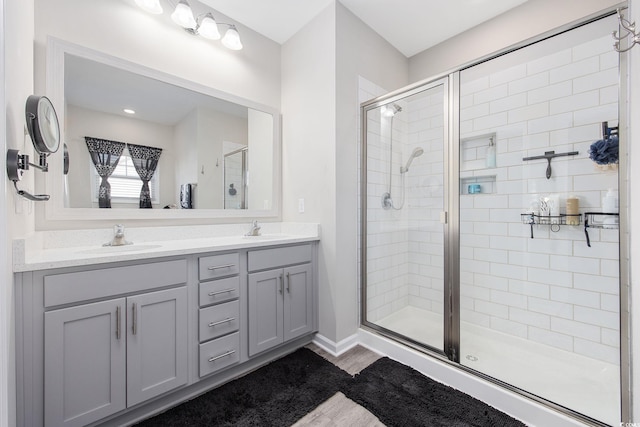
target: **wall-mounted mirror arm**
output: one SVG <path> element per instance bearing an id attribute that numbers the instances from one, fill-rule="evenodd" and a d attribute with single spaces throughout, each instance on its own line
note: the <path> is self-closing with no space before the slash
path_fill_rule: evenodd
<path id="1" fill-rule="evenodd" d="M 18 189 L 17 183 L 22 177 L 23 172 L 29 169 L 29 166 L 33 166 L 46 172 L 48 170 L 48 166 L 46 160 L 47 155 L 43 153 L 40 156 L 40 164 L 37 165 L 29 162 L 29 156 L 25 154 L 20 154 L 18 150 L 10 149 L 7 152 L 6 165 L 7 163 L 7 174 L 10 180 L 13 181 L 15 189 L 19 195 L 33 201 L 46 201 L 50 199 L 50 195 L 33 195 L 23 190 Z"/>

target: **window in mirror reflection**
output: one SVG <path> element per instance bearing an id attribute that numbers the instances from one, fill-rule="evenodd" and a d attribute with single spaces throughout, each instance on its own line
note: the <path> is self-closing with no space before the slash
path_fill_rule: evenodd
<path id="1" fill-rule="evenodd" d="M 136 171 L 130 156 L 123 153 L 120 157 L 117 167 L 109 178 L 109 182 L 111 187 L 111 198 L 113 203 L 133 204 L 138 205 L 140 197 L 140 189 L 142 185 L 142 181 Z M 160 172 L 159 167 L 149 183 L 149 187 L 151 196 L 151 201 L 155 206 L 158 202 L 159 187 L 158 177 Z M 97 206 L 98 200 L 99 187 L 101 179 L 95 168 L 92 168 L 91 179 L 92 177 L 92 200 Z"/>

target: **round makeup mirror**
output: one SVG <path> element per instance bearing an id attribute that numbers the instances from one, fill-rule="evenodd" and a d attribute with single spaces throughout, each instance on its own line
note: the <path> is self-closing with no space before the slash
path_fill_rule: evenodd
<path id="1" fill-rule="evenodd" d="M 27 99 L 25 112 L 27 128 L 35 149 L 38 153 L 47 155 L 56 152 L 60 145 L 60 128 L 56 112 L 50 100 L 46 96 L 30 95 Z"/>

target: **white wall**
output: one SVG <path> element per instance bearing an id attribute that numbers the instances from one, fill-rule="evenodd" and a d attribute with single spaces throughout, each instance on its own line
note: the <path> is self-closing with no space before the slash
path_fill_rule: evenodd
<path id="1" fill-rule="evenodd" d="M 137 7 L 133 1 L 113 0 L 35 0 L 36 26 L 36 90 L 45 91 L 44 80 L 46 37 L 52 36 L 96 50 L 167 73 L 267 105 L 277 107 L 280 103 L 280 45 L 239 24 L 235 24 L 243 40 L 244 50 L 232 51 L 224 47 L 220 43 L 192 36 L 172 22 L 166 6 L 163 15 L 152 15 Z M 205 7 L 197 1 L 190 1 L 195 12 L 205 11 Z M 221 22 L 234 22 L 225 16 L 214 11 L 216 19 Z"/>
<path id="2" fill-rule="evenodd" d="M 248 140 L 248 130 L 247 119 L 213 110 L 201 108 L 198 111 L 197 130 L 197 175 L 194 204 L 194 208 L 220 209 L 224 208 L 224 195 L 227 191 L 224 187 L 223 158 L 223 145 L 225 141 L 246 145 Z"/>
<path id="3" fill-rule="evenodd" d="M 2 91 L 5 95 L 3 107 L 3 136 L 1 145 L 33 154 L 30 140 L 24 136 L 24 106 L 27 97 L 33 93 L 33 77 L 30 71 L 33 67 L 33 45 L 34 21 L 33 0 L 3 0 L 3 28 L 4 46 L 2 65 L 5 72 Z M 0 198 L 5 211 L 0 217 L 4 228 L 0 235 L 4 242 L 4 247 L 0 252 L 0 272 L 2 276 L 0 289 L 0 426 L 15 426 L 16 406 L 15 374 L 14 297 L 11 251 L 11 240 L 32 231 L 34 227 L 33 202 L 27 202 L 16 195 L 13 185 L 3 171 L 1 175 L 4 189 Z M 27 189 L 33 189 L 33 177 L 25 177 L 25 185 L 30 185 Z M 4 149 L 0 165 L 5 171 Z M 33 176 L 33 171 L 28 173 Z"/>
<path id="4" fill-rule="evenodd" d="M 336 177 L 335 154 L 335 96 L 335 42 L 335 5 L 330 5 L 282 46 L 282 62 L 283 172 L 283 221 L 316 222 L 321 224 L 321 238 L 319 256 L 320 317 L 319 322 L 320 333 L 335 341 L 337 324 L 335 285 L 336 234 L 335 225 L 335 187 Z M 305 199 L 305 213 L 298 213 L 298 199 Z"/>
<path id="5" fill-rule="evenodd" d="M 249 148 L 248 155 L 249 184 L 248 193 L 248 207 L 252 209 L 271 209 L 273 202 L 273 197 L 272 193 L 273 183 L 273 175 L 278 171 L 274 171 L 273 152 L 273 142 L 271 138 L 266 136 L 273 135 L 273 120 L 272 116 L 266 113 L 252 109 L 248 109 L 248 144 Z"/>
<path id="6" fill-rule="evenodd" d="M 336 2 L 327 8 L 309 24 L 283 45 L 282 57 L 283 119 L 283 219 L 287 221 L 312 221 L 321 223 L 322 237 L 320 248 L 320 333 L 335 344 L 355 334 L 358 327 L 357 254 L 358 217 L 357 210 L 358 118 L 359 114 L 358 81 L 359 74 L 390 88 L 400 87 L 407 83 L 407 59 L 341 5 Z M 305 198 L 305 213 L 298 213 L 298 201 Z"/>
<path id="7" fill-rule="evenodd" d="M 193 110 L 174 127 L 174 138 L 176 149 L 176 156 L 174 160 L 175 178 L 174 180 L 175 184 L 174 192 L 178 195 L 174 203 L 179 207 L 180 186 L 183 184 L 198 182 L 198 165 L 197 148 L 193 142 L 197 141 L 198 129 L 198 114 L 197 110 Z"/>
<path id="8" fill-rule="evenodd" d="M 474 62 L 478 59 L 495 53 L 515 44 L 520 43 L 570 23 L 578 21 L 621 3 L 617 0 L 531 0 L 492 19 L 446 41 L 415 55 L 410 58 L 410 82 L 416 82 L 444 72 L 458 69 L 461 65 Z"/>
<path id="9" fill-rule="evenodd" d="M 358 245 L 359 241 L 358 198 L 359 191 L 358 182 L 360 138 L 359 77 L 363 77 L 379 86 L 393 90 L 408 84 L 408 61 L 404 56 L 342 5 L 337 2 L 336 15 L 337 22 L 336 115 L 336 151 L 335 155 L 336 175 L 335 189 L 336 209 L 334 220 L 336 229 L 336 271 L 335 296 L 338 325 L 336 333 L 337 341 L 343 340 L 355 332 L 359 324 L 358 309 Z"/>

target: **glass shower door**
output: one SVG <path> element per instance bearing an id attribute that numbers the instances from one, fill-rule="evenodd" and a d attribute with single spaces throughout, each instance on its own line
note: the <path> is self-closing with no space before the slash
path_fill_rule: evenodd
<path id="1" fill-rule="evenodd" d="M 600 214 L 617 210 L 618 164 L 600 165 L 590 159 L 590 145 L 599 140 L 610 144 L 618 122 L 618 55 L 611 47 L 611 32 L 618 28 L 612 16 L 461 71 L 460 88 L 460 360 L 462 364 L 534 395 L 602 422 L 617 426 L 620 419 L 619 233 L 617 216 Z M 587 243 L 585 229 L 591 240 Z"/>
<path id="2" fill-rule="evenodd" d="M 447 200 L 445 186 L 448 128 L 447 80 L 443 79 L 395 97 L 363 107 L 365 144 L 362 155 L 362 192 L 366 194 L 362 205 L 363 288 L 363 324 L 376 329 L 381 329 L 402 339 L 430 347 L 440 352 L 444 350 L 445 241 L 445 226 L 442 220 Z"/>

